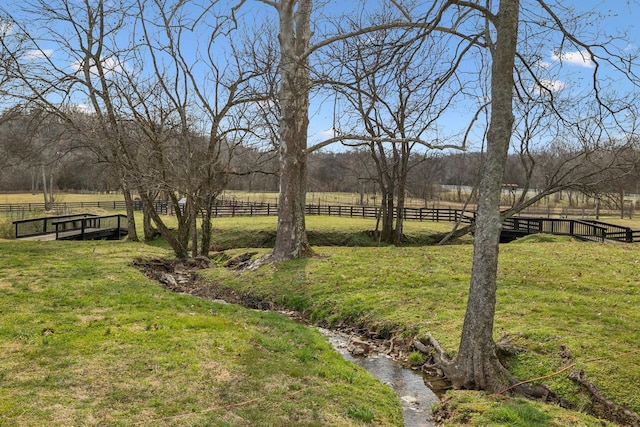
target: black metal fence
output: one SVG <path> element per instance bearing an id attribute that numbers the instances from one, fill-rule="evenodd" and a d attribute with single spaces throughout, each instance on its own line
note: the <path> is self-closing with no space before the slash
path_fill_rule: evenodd
<path id="1" fill-rule="evenodd" d="M 630 243 L 640 241 L 640 230 L 635 231 L 630 228 L 598 221 L 555 218 L 510 217 L 503 221 L 503 229 L 512 232 L 526 234 L 544 233 L 558 235 L 565 235 L 590 240 L 603 241 L 607 239 Z"/>
<path id="2" fill-rule="evenodd" d="M 119 201 L 106 201 L 68 202 L 54 203 L 49 207 L 49 211 L 58 212 L 69 212 L 90 209 L 98 209 L 124 211 L 126 210 L 126 204 L 124 200 Z M 46 207 L 44 203 L 21 203 L 17 204 L 0 204 L 0 212 L 7 214 L 29 212 L 46 212 Z M 154 206 L 159 213 L 167 215 L 170 211 L 170 202 L 164 201 L 154 201 Z M 133 204 L 134 210 L 142 210 L 142 201 L 136 200 Z"/>

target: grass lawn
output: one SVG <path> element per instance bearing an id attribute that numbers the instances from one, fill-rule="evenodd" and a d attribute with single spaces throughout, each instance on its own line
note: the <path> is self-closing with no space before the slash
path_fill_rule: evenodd
<path id="1" fill-rule="evenodd" d="M 354 426 L 367 425 L 402 426 L 400 407 L 392 390 L 333 351 L 319 333 L 278 314 L 255 311 L 167 292 L 129 265 L 134 257 L 170 256 L 164 248 L 125 242 L 32 242 L 0 240 L 0 422 L 0 426 L 133 426 Z M 373 421 L 365 421 L 372 414 Z"/>
<path id="2" fill-rule="evenodd" d="M 399 411 L 390 391 L 332 353 L 317 334 L 277 316 L 167 293 L 128 266 L 135 256 L 171 256 L 161 240 L 148 245 L 119 242 L 41 243 L 0 240 L 0 385 L 0 425 L 323 425 L 361 425 L 361 408 L 372 408 L 378 425 L 401 425 Z M 505 338 L 524 350 L 504 362 L 520 380 L 539 379 L 584 412 L 591 404 L 580 387 L 559 371 L 572 362 L 611 400 L 640 413 L 640 290 L 638 245 L 586 243 L 558 237 L 532 236 L 501 247 L 495 339 Z M 429 234 L 448 231 L 451 223 L 406 222 L 407 247 L 380 246 L 364 233 L 375 228 L 375 220 L 307 216 L 307 230 L 318 257 L 272 265 L 240 273 L 217 267 L 202 273 L 223 285 L 250 293 L 305 313 L 311 320 L 326 325 L 354 324 L 408 339 L 432 333 L 452 355 L 457 350 L 468 290 L 472 251 L 469 239 L 452 246 L 422 246 Z M 453 413 L 447 426 L 603 426 L 605 422 L 552 406 L 473 392 L 450 392 L 444 405 Z M 276 229 L 276 217 L 215 218 L 212 244 L 230 256 L 251 250 L 268 254 Z"/>
<path id="3" fill-rule="evenodd" d="M 564 348 L 570 353 L 571 359 L 604 394 L 618 404 L 640 413 L 640 307 L 639 271 L 640 255 L 637 245 L 587 243 L 549 236 L 533 236 L 501 247 L 497 309 L 495 329 L 496 340 L 506 336 L 515 345 L 526 350 L 507 361 L 512 372 L 523 381 L 545 376 L 544 383 L 585 412 L 590 404 L 580 388 L 564 374 L 552 375 L 570 363 L 561 356 Z M 207 276 L 223 285 L 251 293 L 301 311 L 314 321 L 329 325 L 347 324 L 370 327 L 384 333 L 395 332 L 407 337 L 421 337 L 430 331 L 452 355 L 457 350 L 468 291 L 472 246 L 463 244 L 450 246 L 400 247 L 315 247 L 318 257 L 265 266 L 257 270 L 238 273 L 219 268 L 207 271 Z M 557 416 L 551 414 L 548 423 L 523 425 L 603 425 L 558 420 Z M 252 219 L 235 219 L 230 231 L 253 227 Z M 218 222 L 217 239 L 223 239 L 227 229 Z M 310 222 L 309 230 L 322 229 L 321 223 Z M 228 250 L 231 255 L 247 249 Z M 488 425 L 486 419 L 473 425 Z M 335 225 L 334 219 L 324 219 Z M 496 425 L 520 425 L 505 423 Z"/>

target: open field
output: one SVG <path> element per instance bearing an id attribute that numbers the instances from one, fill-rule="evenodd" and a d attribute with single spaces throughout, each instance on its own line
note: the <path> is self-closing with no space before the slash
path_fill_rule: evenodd
<path id="1" fill-rule="evenodd" d="M 170 255 L 162 248 L 123 242 L 33 242 L 0 240 L 0 426 L 68 426 L 72 425 L 147 426 L 361 426 L 372 415 L 369 425 L 402 426 L 401 410 L 393 392 L 364 371 L 336 354 L 320 334 L 279 314 L 260 312 L 172 293 L 149 280 L 130 265 L 134 257 L 161 257 Z"/>
<path id="2" fill-rule="evenodd" d="M 112 201 L 117 201 L 124 200 L 122 194 L 115 194 L 75 193 L 55 193 L 55 203 L 74 202 Z M 29 193 L 0 193 L 0 204 L 29 203 L 42 203 L 44 202 L 42 193 L 33 194 Z"/>

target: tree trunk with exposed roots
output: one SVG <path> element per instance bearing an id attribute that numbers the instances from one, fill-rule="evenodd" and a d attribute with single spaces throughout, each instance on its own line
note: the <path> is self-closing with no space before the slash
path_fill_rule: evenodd
<path id="1" fill-rule="evenodd" d="M 513 113 L 514 67 L 518 30 L 519 0 L 502 0 L 500 4 L 498 14 L 495 18 L 497 39 L 492 47 L 491 112 L 487 141 L 487 152 L 484 161 L 480 185 L 470 289 L 459 350 L 455 358 L 442 364 L 443 370 L 455 388 L 480 389 L 495 393 L 502 391 L 514 385 L 516 381 L 499 360 L 497 346 L 493 338 L 499 244 L 501 225 L 499 206 L 501 185 L 503 180 L 507 156 L 514 120 Z"/>

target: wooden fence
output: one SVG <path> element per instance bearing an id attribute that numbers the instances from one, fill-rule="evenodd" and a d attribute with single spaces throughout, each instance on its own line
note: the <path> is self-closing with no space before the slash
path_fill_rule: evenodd
<path id="1" fill-rule="evenodd" d="M 503 230 L 518 235 L 541 233 L 568 235 L 580 238 L 602 241 L 606 239 L 628 242 L 640 242 L 640 230 L 633 230 L 629 228 L 597 221 L 584 219 L 580 220 L 563 218 L 521 217 L 517 216 L 506 219 L 503 224 Z M 412 221 L 459 222 L 469 224 L 475 222 L 476 212 L 450 208 L 407 207 L 402 210 L 403 219 Z M 278 204 L 268 203 L 260 203 L 219 201 L 214 207 L 213 216 L 218 217 L 253 216 L 275 216 L 278 212 Z M 338 216 L 358 218 L 378 218 L 381 214 L 381 208 L 377 206 L 319 205 L 306 205 L 305 211 L 307 215 L 315 215 Z M 104 201 L 100 202 L 67 202 L 54 205 L 54 209 L 63 212 L 93 208 L 110 209 L 123 211 L 126 207 L 124 201 Z M 0 205 L 0 212 L 44 211 L 44 203 L 29 203 L 28 204 Z M 172 214 L 171 203 L 166 201 L 155 201 L 156 209 L 161 213 Z M 138 210 L 142 210 L 142 202 L 136 201 L 133 206 Z"/>

